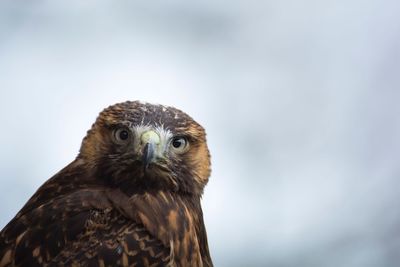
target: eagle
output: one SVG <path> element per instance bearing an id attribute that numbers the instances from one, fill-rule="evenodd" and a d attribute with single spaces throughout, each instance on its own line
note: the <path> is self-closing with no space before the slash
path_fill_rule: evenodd
<path id="1" fill-rule="evenodd" d="M 145 103 L 138 101 L 127 101 L 109 106 L 102 111 L 84 138 L 76 159 L 43 184 L 16 215 L 0 232 L 0 266 L 180 266 L 213 266 L 209 251 L 206 232 L 200 200 L 210 175 L 210 156 L 204 128 L 184 112 L 173 107 Z"/>

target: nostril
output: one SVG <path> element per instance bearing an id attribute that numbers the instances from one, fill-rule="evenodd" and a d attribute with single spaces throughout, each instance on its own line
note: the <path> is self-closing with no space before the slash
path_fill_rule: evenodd
<path id="1" fill-rule="evenodd" d="M 160 137 L 155 131 L 149 130 L 151 131 L 144 132 L 141 136 L 141 140 L 142 144 L 152 143 L 156 145 L 159 145 L 160 143 Z"/>

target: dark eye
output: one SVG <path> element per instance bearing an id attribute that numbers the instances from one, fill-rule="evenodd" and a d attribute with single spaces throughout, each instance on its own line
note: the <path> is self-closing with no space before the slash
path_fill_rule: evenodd
<path id="1" fill-rule="evenodd" d="M 114 139 L 119 143 L 124 143 L 128 141 L 130 137 L 130 131 L 128 129 L 122 128 L 120 128 L 114 131 Z"/>
<path id="2" fill-rule="evenodd" d="M 175 137 L 174 139 L 173 137 L 171 144 L 174 150 L 179 153 L 180 152 L 185 152 L 188 146 L 188 142 L 186 138 L 182 137 Z"/>

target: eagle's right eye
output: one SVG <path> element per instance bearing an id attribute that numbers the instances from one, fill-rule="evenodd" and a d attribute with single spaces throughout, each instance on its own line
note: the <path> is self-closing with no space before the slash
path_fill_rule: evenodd
<path id="1" fill-rule="evenodd" d="M 184 137 L 174 137 L 171 141 L 171 145 L 173 149 L 176 153 L 183 153 L 187 151 L 189 145 L 187 139 Z"/>
<path id="2" fill-rule="evenodd" d="M 114 138 L 117 143 L 122 144 L 127 143 L 129 140 L 131 135 L 129 130 L 125 128 L 119 128 L 114 131 Z"/>

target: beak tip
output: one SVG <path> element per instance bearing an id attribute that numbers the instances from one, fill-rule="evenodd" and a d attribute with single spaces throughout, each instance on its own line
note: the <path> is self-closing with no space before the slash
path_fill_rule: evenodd
<path id="1" fill-rule="evenodd" d="M 154 144 L 152 143 L 147 143 L 144 147 L 142 156 L 142 160 L 145 171 L 146 170 L 148 169 L 149 165 L 153 160 L 154 156 Z"/>
<path id="2" fill-rule="evenodd" d="M 146 173 L 148 169 L 149 165 L 150 164 L 144 164 L 143 167 L 143 172 Z"/>

